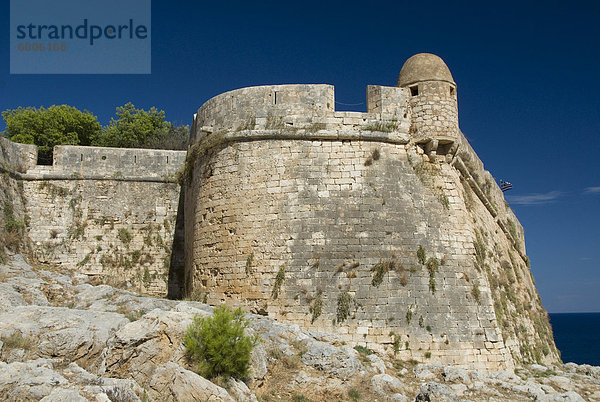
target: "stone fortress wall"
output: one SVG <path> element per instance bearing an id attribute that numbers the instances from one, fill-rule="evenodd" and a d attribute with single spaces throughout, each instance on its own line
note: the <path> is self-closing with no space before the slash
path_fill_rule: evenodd
<path id="1" fill-rule="evenodd" d="M 228 303 L 316 330 L 336 333 L 342 341 L 394 354 L 398 358 L 436 361 L 473 368 L 504 369 L 520 362 L 551 362 L 559 360 L 548 321 L 529 271 L 522 228 L 492 177 L 459 129 L 456 86 L 447 67 L 437 56 L 422 54 L 408 60 L 400 75 L 398 87 L 367 86 L 367 112 L 336 112 L 334 89 L 331 85 L 276 85 L 237 89 L 212 98 L 199 109 L 191 129 L 191 146 L 187 152 L 63 146 L 55 148 L 53 166 L 36 166 L 37 152 L 34 146 L 15 144 L 1 138 L 2 209 L 9 203 L 15 216 L 25 222 L 31 251 L 40 261 L 64 264 L 107 283 L 124 285 L 146 294 L 193 297 L 213 304 Z"/>
<path id="2" fill-rule="evenodd" d="M 39 262 L 63 264 L 95 277 L 104 282 L 126 286 L 145 294 L 166 296 L 171 253 L 179 196 L 179 186 L 174 176 L 182 166 L 186 151 L 177 151 L 69 146 L 57 146 L 54 150 L 53 166 L 34 165 L 38 155 L 34 146 L 18 145 L 1 138 L 12 156 L 6 159 L 5 169 L 20 185 L 24 205 L 21 213 L 27 223 L 27 232 L 34 255 Z"/>
<path id="3" fill-rule="evenodd" d="M 216 96 L 199 109 L 192 127 L 192 143 L 186 164 L 185 209 L 185 283 L 187 293 L 213 304 L 230 303 L 312 329 L 336 333 L 346 342 L 396 354 L 399 358 L 424 360 L 431 358 L 441 362 L 490 369 L 508 368 L 520 361 L 556 361 L 558 356 L 545 314 L 528 269 L 522 229 L 498 187 L 458 128 L 456 88 L 446 64 L 434 55 L 416 55 L 417 61 L 399 76 L 400 87 L 368 86 L 366 113 L 334 111 L 334 89 L 328 85 L 288 85 L 245 88 Z"/>

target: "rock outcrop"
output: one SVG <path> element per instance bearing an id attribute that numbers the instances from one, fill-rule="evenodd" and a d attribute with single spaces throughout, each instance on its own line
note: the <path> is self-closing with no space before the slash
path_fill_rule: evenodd
<path id="1" fill-rule="evenodd" d="M 367 348 L 349 348 L 335 335 L 305 330 L 296 325 L 278 322 L 259 315 L 249 315 L 251 333 L 260 335 L 260 342 L 253 351 L 250 377 L 245 382 L 232 380 L 218 385 L 196 374 L 187 359 L 183 343 L 183 334 L 195 315 L 211 315 L 212 308 L 202 303 L 149 298 L 104 285 L 94 286 L 86 283 L 87 277 L 49 266 L 31 266 L 19 255 L 9 255 L 7 263 L 0 266 L 0 400 L 84 401 L 197 401 L 320 400 L 331 398 L 342 400 L 497 400 L 534 399 L 548 401 L 600 400 L 600 367 L 572 364 L 547 366 L 535 365 L 519 368 L 514 371 L 482 372 L 424 362 L 396 360 L 374 354 Z"/>

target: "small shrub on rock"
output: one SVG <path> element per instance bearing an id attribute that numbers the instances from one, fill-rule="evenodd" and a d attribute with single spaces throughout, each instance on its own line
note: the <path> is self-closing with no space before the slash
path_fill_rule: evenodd
<path id="1" fill-rule="evenodd" d="M 197 364 L 197 372 L 204 377 L 211 379 L 219 376 L 227 378 L 232 377 L 238 379 L 245 378 L 248 374 L 251 358 L 251 353 L 254 346 L 258 341 L 256 337 L 245 335 L 244 331 L 250 323 L 243 317 L 244 313 L 240 308 L 232 310 L 226 306 L 215 307 L 213 317 L 206 317 L 196 316 L 192 324 L 187 328 L 184 340 L 184 344 L 191 360 Z"/>

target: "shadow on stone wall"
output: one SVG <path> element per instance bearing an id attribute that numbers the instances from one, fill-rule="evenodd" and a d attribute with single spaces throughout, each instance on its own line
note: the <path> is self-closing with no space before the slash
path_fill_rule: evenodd
<path id="1" fill-rule="evenodd" d="M 184 260 L 184 207 L 185 191 L 183 187 L 182 187 L 180 192 L 178 206 L 175 229 L 173 240 L 169 272 L 168 277 L 168 292 L 167 297 L 170 299 L 182 299 L 185 294 Z"/>

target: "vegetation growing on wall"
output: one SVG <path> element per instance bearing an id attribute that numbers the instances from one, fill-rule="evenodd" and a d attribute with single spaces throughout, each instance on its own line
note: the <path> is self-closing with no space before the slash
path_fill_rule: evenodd
<path id="1" fill-rule="evenodd" d="M 384 262 L 380 261 L 380 262 L 373 266 L 370 271 L 374 273 L 372 280 L 372 285 L 378 287 L 382 283 L 385 273 L 389 272 L 391 266 L 393 268 L 393 262 L 389 261 Z"/>
<path id="2" fill-rule="evenodd" d="M 427 260 L 426 265 L 429 275 L 429 288 L 433 294 L 434 292 L 435 294 L 436 288 L 435 275 L 437 272 L 439 268 L 439 262 L 436 257 L 431 257 Z"/>
<path id="3" fill-rule="evenodd" d="M 373 131 L 388 132 L 386 133 L 392 132 L 398 129 L 398 122 L 395 120 L 392 120 L 388 121 L 377 121 L 376 123 L 368 125 L 364 127 L 364 130 L 369 131 Z"/>
<path id="4" fill-rule="evenodd" d="M 340 323 L 344 321 L 349 317 L 350 313 L 350 306 L 353 299 L 348 292 L 343 292 L 339 294 L 337 301 L 337 310 L 336 315 L 337 323 Z"/>
<path id="5" fill-rule="evenodd" d="M 368 166 L 372 165 L 374 161 L 378 161 L 380 158 L 381 157 L 379 149 L 374 149 L 373 151 L 372 149 L 371 155 L 365 160 L 364 165 L 364 166 Z"/>
<path id="6" fill-rule="evenodd" d="M 245 266 L 245 272 L 248 276 L 251 272 L 252 266 L 254 258 L 254 253 L 252 252 L 247 258 Z"/>
<path id="7" fill-rule="evenodd" d="M 119 228 L 118 231 L 118 237 L 128 248 L 133 236 L 126 228 L 125 228 Z"/>
<path id="8" fill-rule="evenodd" d="M 323 301 L 322 298 L 322 292 L 320 289 L 317 293 L 317 296 L 313 301 L 309 308 L 309 311 L 312 315 L 311 319 L 311 323 L 314 323 L 318 317 L 322 314 Z"/>
<path id="9" fill-rule="evenodd" d="M 271 295 L 273 299 L 277 299 L 279 295 L 280 290 L 285 278 L 285 265 L 283 265 L 278 271 L 278 272 L 275 279 L 273 288 L 272 293 Z"/>
<path id="10" fill-rule="evenodd" d="M 422 245 L 419 245 L 419 247 L 417 251 L 417 257 L 420 264 L 425 265 L 426 261 L 426 252 Z"/>

